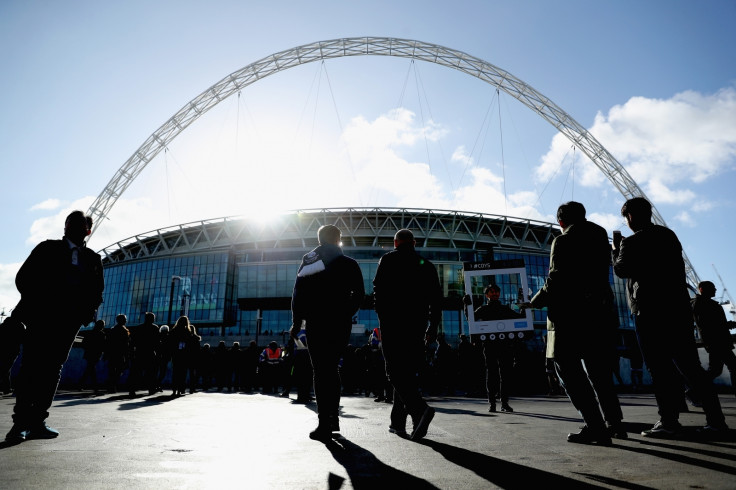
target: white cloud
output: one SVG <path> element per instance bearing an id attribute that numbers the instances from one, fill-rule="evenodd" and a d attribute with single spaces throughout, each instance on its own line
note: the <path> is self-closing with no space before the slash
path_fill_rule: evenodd
<path id="1" fill-rule="evenodd" d="M 12 264 L 0 264 L 0 309 L 4 309 L 6 314 L 9 314 L 11 309 L 16 305 L 20 298 L 20 296 L 15 286 L 15 277 L 22 263 L 14 263 Z"/>
<path id="2" fill-rule="evenodd" d="M 51 211 L 56 211 L 56 214 L 39 218 L 32 223 L 29 236 L 26 240 L 26 244 L 34 246 L 44 240 L 49 239 L 57 239 L 63 236 L 65 218 L 74 210 L 79 210 L 86 211 L 94 199 L 91 195 L 76 200 L 63 208 L 48 209 Z"/>
<path id="3" fill-rule="evenodd" d="M 681 223 L 686 226 L 691 227 L 695 226 L 696 222 L 690 214 L 690 213 L 686 211 L 682 211 L 675 216 L 675 220 Z"/>
<path id="4" fill-rule="evenodd" d="M 41 210 L 52 210 L 56 209 L 61 206 L 61 202 L 59 199 L 49 198 L 49 199 L 34 205 L 30 208 L 32 211 Z"/>
<path id="5" fill-rule="evenodd" d="M 736 155 L 736 87 L 727 87 L 713 94 L 702 94 L 692 91 L 682 92 L 667 100 L 633 97 L 624 104 L 613 107 L 606 115 L 599 113 L 589 131 L 627 170 L 633 178 L 656 203 L 685 204 L 695 200 L 698 195 L 688 185 L 701 183 L 734 167 Z M 556 134 L 536 171 L 536 179 L 544 181 L 564 175 L 573 158 L 570 151 L 571 143 L 561 134 Z M 603 173 L 595 167 L 587 157 L 580 158 L 581 152 L 577 150 L 575 162 L 577 179 L 583 186 L 598 187 L 605 181 Z M 563 171 L 557 170 L 564 164 Z"/>
<path id="6" fill-rule="evenodd" d="M 710 210 L 714 208 L 716 204 L 710 201 L 703 200 L 699 200 L 693 204 L 692 209 L 693 212 L 705 212 Z"/>
<path id="7" fill-rule="evenodd" d="M 601 226 L 606 229 L 610 236 L 614 230 L 624 230 L 626 226 L 621 216 L 616 214 L 606 213 L 594 213 L 596 212 L 587 214 L 587 219 Z"/>

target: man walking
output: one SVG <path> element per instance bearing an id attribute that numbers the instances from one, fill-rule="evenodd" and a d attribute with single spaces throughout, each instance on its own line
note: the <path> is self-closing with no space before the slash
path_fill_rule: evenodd
<path id="1" fill-rule="evenodd" d="M 613 249 L 614 269 L 617 276 L 627 279 L 627 295 L 630 308 L 635 317 L 636 330 L 643 358 L 651 374 L 660 419 L 652 428 L 641 432 L 644 437 L 672 436 L 680 432 L 679 409 L 681 405 L 683 380 L 701 402 L 708 424 L 701 430 L 707 433 L 725 432 L 728 428 L 716 393 L 699 361 L 693 334 L 692 313 L 687 287 L 685 267 L 681 245 L 675 233 L 669 229 L 651 222 L 652 205 L 642 196 L 626 200 L 620 212 L 634 234 L 623 239 L 614 237 Z"/>
<path id="2" fill-rule="evenodd" d="M 26 326 L 22 358 L 13 417 L 14 425 L 5 437 L 8 442 L 21 442 L 30 438 L 53 438 L 59 435 L 58 431 L 47 426 L 45 421 L 57 389 L 62 369 L 80 327 L 95 320 L 96 311 L 101 303 L 104 286 L 103 270 L 100 256 L 85 246 L 85 239 L 91 232 L 92 220 L 81 211 L 74 211 L 66 219 L 63 239 L 57 240 L 47 240 L 37 245 L 21 267 L 16 277 L 16 285 L 21 295 L 21 301 L 16 309 L 20 319 Z"/>
<path id="3" fill-rule="evenodd" d="M 437 331 L 441 318 L 442 293 L 437 272 L 433 264 L 419 255 L 415 250 L 415 240 L 411 230 L 403 229 L 395 233 L 394 242 L 395 249 L 381 257 L 373 282 L 375 307 L 381 329 L 382 345 L 388 378 L 394 388 L 394 399 L 389 430 L 393 433 L 406 436 L 406 423 L 409 415 L 413 420 L 413 429 L 410 435 L 411 440 L 418 440 L 425 436 L 435 413 L 422 397 L 417 374 L 424 361 L 425 342 L 432 343 L 436 339 Z"/>
<path id="4" fill-rule="evenodd" d="M 566 437 L 569 442 L 611 444 L 611 435 L 621 438 L 628 437 L 621 424 L 623 416 L 613 385 L 610 360 L 615 356 L 614 336 L 617 329 L 617 324 L 609 280 L 610 250 L 607 233 L 601 226 L 587 220 L 584 206 L 578 202 L 571 201 L 558 207 L 557 218 L 563 233 L 554 239 L 550 254 L 549 274 L 542 289 L 532 298 L 531 305 L 536 308 L 548 306 L 548 320 L 547 358 L 554 358 L 558 375 L 571 401 L 583 418 L 585 425 L 579 433 L 571 433 Z M 607 430 L 601 413 L 601 408 L 609 426 Z"/>
<path id="5" fill-rule="evenodd" d="M 699 293 L 691 302 L 695 322 L 706 350 L 710 356 L 707 371 L 708 379 L 714 379 L 722 374 L 724 363 L 729 370 L 732 390 L 736 390 L 736 355 L 733 351 L 734 346 L 725 313 L 721 305 L 712 299 L 716 293 L 716 286 L 710 281 L 701 281 L 698 286 Z"/>
<path id="6" fill-rule="evenodd" d="M 304 256 L 298 270 L 293 292 L 291 308 L 293 319 L 290 335 L 296 340 L 304 323 L 308 340 L 308 349 L 313 368 L 314 388 L 317 403 L 318 425 L 309 435 L 312 440 L 329 441 L 333 432 L 339 432 L 338 414 L 341 385 L 338 371 L 340 358 L 348 344 L 352 326 L 352 318 L 364 300 L 365 292 L 362 273 L 356 260 L 344 255 L 341 246 L 341 232 L 335 225 L 324 225 L 318 229 L 319 246 Z"/>

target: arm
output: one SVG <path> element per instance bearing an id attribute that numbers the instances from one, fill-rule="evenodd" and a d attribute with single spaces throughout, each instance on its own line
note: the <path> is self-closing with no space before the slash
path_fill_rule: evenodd
<path id="1" fill-rule="evenodd" d="M 351 260 L 350 278 L 349 281 L 351 291 L 350 296 L 350 312 L 351 316 L 359 310 L 365 296 L 365 288 L 362 274 L 360 267 L 356 261 Z"/>
<path id="2" fill-rule="evenodd" d="M 434 264 L 426 263 L 425 267 L 427 271 L 427 276 L 426 280 L 428 285 L 429 303 L 429 324 L 426 333 L 426 340 L 431 343 L 436 339 L 437 332 L 441 319 L 443 294 L 436 269 Z"/>

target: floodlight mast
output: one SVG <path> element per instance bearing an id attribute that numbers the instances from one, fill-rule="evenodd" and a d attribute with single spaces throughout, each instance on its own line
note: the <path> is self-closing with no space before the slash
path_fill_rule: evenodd
<path id="1" fill-rule="evenodd" d="M 515 98 L 546 120 L 564 135 L 592 161 L 626 199 L 646 195 L 625 169 L 586 129 L 548 98 L 515 76 L 483 60 L 454 49 L 414 40 L 380 37 L 357 37 L 315 42 L 272 54 L 226 76 L 186 104 L 150 136 L 119 169 L 90 207 L 88 213 L 95 218 L 92 233 L 98 228 L 114 204 L 151 160 L 185 129 L 214 106 L 258 80 L 296 66 L 320 60 L 351 56 L 363 56 L 367 55 L 401 57 L 431 62 L 457 70 L 487 82 Z M 683 251 L 687 277 L 694 287 L 700 279 Z M 653 206 L 652 212 L 654 223 L 665 225 L 665 221 Z"/>

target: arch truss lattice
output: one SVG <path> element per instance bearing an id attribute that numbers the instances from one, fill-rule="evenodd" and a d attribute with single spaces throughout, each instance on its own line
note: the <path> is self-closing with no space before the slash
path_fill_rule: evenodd
<path id="1" fill-rule="evenodd" d="M 414 40 L 380 37 L 355 37 L 315 42 L 275 53 L 252 63 L 228 75 L 191 100 L 148 137 L 144 142 L 120 168 L 89 208 L 88 213 L 95 217 L 94 232 L 119 198 L 147 165 L 181 132 L 217 104 L 255 82 L 278 72 L 307 63 L 328 59 L 352 56 L 387 56 L 408 58 L 434 63 L 460 71 L 494 86 L 518 100 L 552 125 L 563 134 L 593 162 L 626 199 L 646 195 L 621 164 L 580 124 L 548 98 L 512 74 L 481 59 L 451 48 Z M 700 281 L 687 256 L 683 253 L 689 282 L 695 285 Z M 657 210 L 653 208 L 653 218 L 656 223 L 664 225 L 664 220 Z"/>

